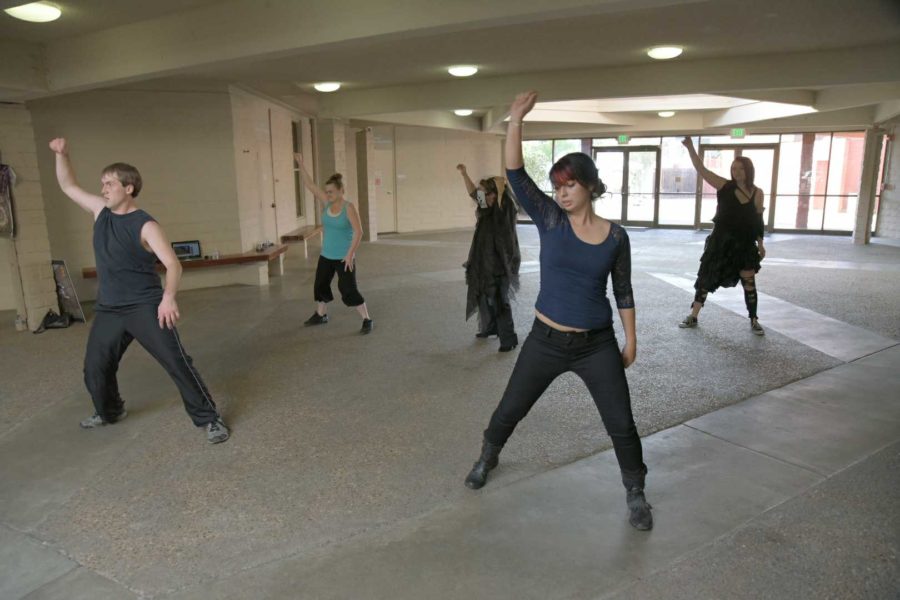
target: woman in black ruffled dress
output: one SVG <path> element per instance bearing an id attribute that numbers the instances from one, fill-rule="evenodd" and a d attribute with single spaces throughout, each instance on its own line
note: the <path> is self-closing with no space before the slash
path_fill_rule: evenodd
<path id="1" fill-rule="evenodd" d="M 518 275 L 521 259 L 516 230 L 517 207 L 503 177 L 483 178 L 477 185 L 469 178 L 465 165 L 461 164 L 456 167 L 462 176 L 468 193 L 476 203 L 476 227 L 465 268 L 468 288 L 466 314 L 467 320 L 478 311 L 479 315 L 479 339 L 497 335 L 500 342 L 499 352 L 509 352 L 519 344 L 514 327 L 510 301 L 518 287 Z"/>
<path id="2" fill-rule="evenodd" d="M 691 138 L 686 136 L 683 142 L 697 171 L 703 179 L 717 190 L 717 206 L 713 232 L 707 237 L 696 281 L 694 285 L 696 291 L 690 314 L 678 325 L 683 329 L 697 326 L 699 313 L 705 302 L 707 295 L 720 287 L 734 287 L 739 281 L 742 285 L 752 331 L 755 335 L 765 335 L 757 320 L 757 299 L 755 275 L 760 269 L 761 260 L 765 257 L 765 249 L 763 241 L 764 227 L 762 218 L 764 194 L 754 183 L 754 169 L 751 159 L 744 157 L 736 157 L 731 166 L 731 179 L 727 180 L 707 169 L 703 164 L 693 145 Z"/>

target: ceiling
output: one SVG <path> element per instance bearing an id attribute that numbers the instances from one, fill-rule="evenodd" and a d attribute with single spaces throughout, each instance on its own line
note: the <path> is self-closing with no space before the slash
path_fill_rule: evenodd
<path id="1" fill-rule="evenodd" d="M 591 133 L 621 129 L 665 131 L 754 123 L 774 127 L 803 123 L 812 128 L 844 123 L 863 126 L 900 115 L 900 2 L 889 0 L 612 0 L 453 0 L 377 0 L 265 0 L 153 0 L 85 0 L 57 3 L 64 10 L 60 21 L 43 25 L 22 23 L 0 13 L 0 50 L 8 60 L 0 66 L 0 100 L 35 101 L 43 97 L 125 85 L 147 88 L 226 84 L 252 89 L 309 113 L 364 122 L 402 122 L 500 132 L 509 100 L 520 89 L 540 89 L 545 126 L 529 127 L 538 134 L 578 130 Z M 672 43 L 686 48 L 682 58 L 656 63 L 645 55 L 647 47 Z M 481 72 L 466 81 L 448 76 L 446 67 L 463 63 L 477 64 Z M 311 83 L 324 80 L 343 82 L 340 92 L 324 95 L 312 91 Z M 446 118 L 452 108 L 475 108 L 475 117 Z M 660 110 L 678 110 L 677 116 L 662 123 L 655 113 Z M 0 0 L 0 8 L 21 2 Z"/>

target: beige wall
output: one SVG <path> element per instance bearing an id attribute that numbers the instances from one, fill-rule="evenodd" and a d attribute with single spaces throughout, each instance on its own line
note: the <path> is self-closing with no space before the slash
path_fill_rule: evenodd
<path id="1" fill-rule="evenodd" d="M 430 128 L 397 126 L 395 130 L 397 223 L 399 232 L 448 229 L 473 226 L 475 219 L 473 206 L 466 196 L 465 187 L 455 166 L 460 163 L 466 164 L 473 181 L 488 176 L 502 174 L 501 164 L 502 140 L 498 136 Z"/>
<path id="2" fill-rule="evenodd" d="M 26 319 L 29 329 L 35 330 L 49 309 L 59 310 L 50 262 L 51 259 L 43 192 L 39 175 L 32 120 L 28 110 L 20 105 L 0 105 L 0 162 L 11 166 L 16 175 L 16 184 L 13 190 L 16 225 L 16 240 L 0 239 L 0 310 L 14 309 L 19 317 Z"/>
<path id="3" fill-rule="evenodd" d="M 137 200 L 138 205 L 156 218 L 172 241 L 199 239 L 205 254 L 217 249 L 221 253 L 240 252 L 242 248 L 235 185 L 231 105 L 228 91 L 224 87 L 217 91 L 197 91 L 108 90 L 77 94 L 29 103 L 33 118 L 41 177 L 45 192 L 51 245 L 54 256 L 67 261 L 81 299 L 95 299 L 97 281 L 81 279 L 81 268 L 94 265 L 91 217 L 60 192 L 55 179 L 54 158 L 44 143 L 55 136 L 65 136 L 70 142 L 71 158 L 81 185 L 89 191 L 99 191 L 100 170 L 109 163 L 120 161 L 133 164 L 140 170 L 144 186 Z"/>

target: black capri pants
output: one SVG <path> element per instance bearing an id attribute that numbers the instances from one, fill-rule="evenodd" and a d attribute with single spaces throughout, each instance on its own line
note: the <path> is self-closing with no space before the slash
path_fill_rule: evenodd
<path id="1" fill-rule="evenodd" d="M 326 258 L 320 255 L 316 270 L 314 288 L 314 298 L 316 302 L 330 303 L 334 298 L 331 288 L 331 283 L 336 272 L 338 279 L 338 288 L 343 302 L 346 306 L 355 307 L 364 304 L 365 300 L 358 290 L 356 278 L 356 267 L 355 262 L 352 271 L 346 270 L 343 261 Z"/>
<path id="2" fill-rule="evenodd" d="M 533 327 L 522 348 L 505 392 L 484 433 L 485 439 L 495 445 L 503 446 L 521 421 L 554 379 L 568 371 L 574 372 L 585 382 L 600 413 L 601 418 L 612 441 L 620 469 L 632 472 L 643 470 L 642 445 L 633 419 L 629 391 L 620 350 L 612 327 L 580 333 L 567 333 L 554 329 L 535 318 Z"/>

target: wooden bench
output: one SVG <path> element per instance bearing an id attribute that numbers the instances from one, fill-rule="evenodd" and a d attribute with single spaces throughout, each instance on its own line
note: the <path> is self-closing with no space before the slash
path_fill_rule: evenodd
<path id="1" fill-rule="evenodd" d="M 281 240 L 282 244 L 286 244 L 302 242 L 304 246 L 304 257 L 308 259 L 308 240 L 322 234 L 322 226 L 311 225 L 300 228 L 281 236 Z"/>
<path id="2" fill-rule="evenodd" d="M 239 254 L 227 254 L 215 259 L 211 258 L 183 261 L 181 263 L 183 271 L 190 271 L 207 268 L 247 265 L 260 267 L 253 280 L 257 285 L 267 285 L 269 274 L 283 274 L 283 256 L 288 250 L 288 245 L 282 244 L 276 246 L 272 246 L 261 252 L 252 251 Z M 86 279 L 92 279 L 97 278 L 97 272 L 95 267 L 83 267 L 82 276 Z M 167 270 L 161 262 L 156 265 L 156 271 L 164 274 Z"/>

